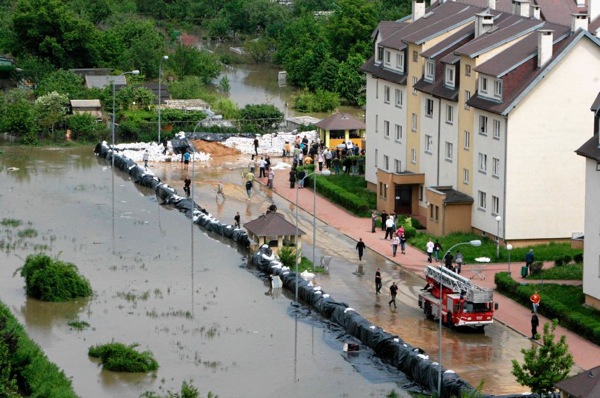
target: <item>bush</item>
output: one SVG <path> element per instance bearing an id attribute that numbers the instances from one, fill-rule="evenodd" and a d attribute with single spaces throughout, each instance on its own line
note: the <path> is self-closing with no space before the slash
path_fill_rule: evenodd
<path id="1" fill-rule="evenodd" d="M 570 255 L 566 254 L 563 259 L 564 259 L 564 264 L 567 265 L 572 262 L 572 257 Z"/>
<path id="2" fill-rule="evenodd" d="M 573 258 L 574 262 L 578 264 L 583 263 L 583 253 L 578 253 L 573 256 Z"/>
<path id="3" fill-rule="evenodd" d="M 554 261 L 555 266 L 562 266 L 564 263 L 564 258 L 563 256 L 559 256 L 555 258 Z"/>
<path id="4" fill-rule="evenodd" d="M 117 372 L 146 372 L 153 371 L 158 369 L 158 364 L 151 352 L 147 351 L 140 353 L 135 350 L 138 344 L 134 344 L 127 346 L 121 343 L 109 343 L 109 344 L 93 346 L 89 348 L 88 355 L 101 359 L 104 369 Z"/>
<path id="5" fill-rule="evenodd" d="M 99 122 L 90 114 L 75 114 L 67 117 L 67 126 L 72 132 L 72 138 L 77 141 L 95 143 L 99 142 L 102 138 L 107 136 L 108 132 L 108 128 L 106 124 Z"/>
<path id="6" fill-rule="evenodd" d="M 23 267 L 20 270 L 21 276 L 25 278 L 26 290 L 27 295 L 43 301 L 54 302 L 64 302 L 79 297 L 87 297 L 92 294 L 92 290 L 88 280 L 78 274 L 77 267 L 73 264 L 51 259 L 49 256 L 42 254 L 28 256 Z"/>
<path id="7" fill-rule="evenodd" d="M 291 268 L 293 268 L 295 263 L 295 249 L 293 249 L 289 247 L 283 247 L 278 251 L 278 255 L 279 259 L 284 266 Z"/>
<path id="8" fill-rule="evenodd" d="M 333 111 L 340 106 L 340 101 L 339 96 L 337 93 L 326 91 L 318 88 L 315 93 L 310 92 L 306 90 L 299 94 L 295 99 L 295 108 L 297 111 L 306 113 L 313 112 L 329 112 Z"/>

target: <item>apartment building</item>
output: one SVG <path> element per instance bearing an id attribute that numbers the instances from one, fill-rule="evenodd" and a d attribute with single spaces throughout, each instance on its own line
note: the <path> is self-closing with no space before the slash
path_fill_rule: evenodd
<path id="1" fill-rule="evenodd" d="M 600 19 L 586 15 L 597 7 L 566 2 L 562 9 L 557 10 L 556 2 L 531 4 L 527 1 L 464 1 L 436 3 L 427 9 L 422 1 L 414 1 L 412 15 L 400 21 L 381 22 L 373 34 L 374 55 L 362 68 L 367 77 L 366 135 L 367 147 L 366 179 L 378 196 L 378 209 L 416 215 L 426 218 L 428 233 L 443 235 L 456 231 L 475 231 L 519 245 L 537 241 L 569 239 L 573 233 L 583 231 L 584 210 L 583 203 L 585 161 L 571 155 L 587 137 L 592 128 L 588 109 L 600 89 L 600 41 L 589 31 Z"/>

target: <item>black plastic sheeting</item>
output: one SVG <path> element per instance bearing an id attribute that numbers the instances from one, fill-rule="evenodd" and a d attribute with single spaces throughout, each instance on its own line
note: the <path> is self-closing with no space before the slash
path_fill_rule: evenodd
<path id="1" fill-rule="evenodd" d="M 249 247 L 250 243 L 249 237 L 244 230 L 237 228 L 230 224 L 224 224 L 214 218 L 203 208 L 194 202 L 191 198 L 179 196 L 175 189 L 161 182 L 159 178 L 146 172 L 145 168 L 138 165 L 132 160 L 114 151 L 103 142 L 96 145 L 94 150 L 95 154 L 109 162 L 122 171 L 129 174 L 135 183 L 154 190 L 159 202 L 159 203 L 172 206 L 182 212 L 189 218 L 193 218 L 193 222 L 209 232 L 213 232 L 230 239 L 240 244 L 245 247 Z M 186 146 L 181 143 L 180 147 Z"/>
<path id="2" fill-rule="evenodd" d="M 318 311 L 321 315 L 342 326 L 346 332 L 374 351 L 377 356 L 387 363 L 392 365 L 406 375 L 418 385 L 431 392 L 437 392 L 439 367 L 437 362 L 431 361 L 426 353 L 422 350 L 405 342 L 398 336 L 392 335 L 370 322 L 344 303 L 337 302 L 320 288 L 311 285 L 277 260 L 272 251 L 267 245 L 263 245 L 252 257 L 252 262 L 260 271 L 272 276 L 279 276 L 283 283 L 283 287 L 295 293 L 297 287 L 299 300 Z M 461 378 L 455 372 L 442 368 L 442 392 L 441 397 L 460 397 L 462 393 L 474 392 L 475 388 Z M 503 395 L 494 397 L 517 398 L 524 397 L 539 398 L 537 394 L 517 394 L 515 395 Z"/>

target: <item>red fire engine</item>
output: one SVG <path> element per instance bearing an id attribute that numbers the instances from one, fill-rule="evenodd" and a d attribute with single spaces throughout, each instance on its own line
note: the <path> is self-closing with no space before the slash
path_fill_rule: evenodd
<path id="1" fill-rule="evenodd" d="M 419 295 L 418 307 L 423 308 L 425 315 L 429 318 L 442 318 L 443 323 L 450 327 L 469 327 L 482 329 L 487 325 L 493 323 L 493 311 L 498 309 L 498 304 L 493 302 L 493 289 L 484 288 L 475 284 L 470 280 L 445 268 L 438 268 L 431 266 L 427 266 L 424 271 L 428 285 Z M 440 312 L 440 293 L 442 299 Z"/>

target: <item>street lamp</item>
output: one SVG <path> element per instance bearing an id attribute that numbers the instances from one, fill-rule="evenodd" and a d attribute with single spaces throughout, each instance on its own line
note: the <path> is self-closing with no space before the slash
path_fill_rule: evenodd
<path id="1" fill-rule="evenodd" d="M 161 138 L 161 100 L 162 102 L 161 93 L 161 88 L 162 66 L 162 62 L 163 60 L 167 61 L 169 57 L 165 54 L 159 61 L 159 66 L 158 87 L 158 144 L 160 144 Z"/>
<path id="2" fill-rule="evenodd" d="M 112 119 L 112 151 L 113 149 L 112 165 L 114 169 L 114 162 L 115 140 L 115 134 L 116 112 L 115 102 L 116 92 L 116 78 L 127 75 L 128 74 L 137 75 L 141 72 L 138 70 L 134 70 L 127 72 L 125 72 L 113 78 L 112 83 L 112 106 L 113 110 Z"/>
<path id="3" fill-rule="evenodd" d="M 509 276 L 511 273 L 510 267 L 511 265 L 510 258 L 510 254 L 513 247 L 511 244 L 507 244 L 506 247 L 506 248 L 508 255 L 508 270 Z"/>
<path id="4" fill-rule="evenodd" d="M 310 176 L 314 174 L 313 180 L 314 184 L 313 185 L 314 205 L 313 214 L 313 270 L 314 270 L 316 237 L 316 231 L 315 227 L 316 223 L 316 176 L 315 172 L 303 176 L 305 177 L 298 181 L 298 185 L 296 187 L 296 198 L 295 221 L 296 225 L 295 240 L 296 245 L 295 266 L 296 279 L 295 294 L 295 299 L 296 305 L 298 302 L 298 264 L 299 260 L 298 239 L 298 235 L 299 231 L 298 226 L 298 194 L 300 183 L 300 181 L 303 185 L 305 179 Z"/>
<path id="5" fill-rule="evenodd" d="M 497 222 L 497 227 L 496 246 L 496 257 L 498 260 L 499 256 L 499 245 L 500 227 L 500 223 L 502 219 L 503 218 L 499 215 L 497 215 L 495 219 Z"/>
<path id="6" fill-rule="evenodd" d="M 439 308 L 439 312 L 438 316 L 439 320 L 439 335 L 438 350 L 439 348 L 438 357 L 438 397 L 442 397 L 442 331 L 442 310 L 443 282 L 443 278 L 440 278 Z M 481 246 L 481 240 L 470 240 L 472 241 L 458 243 L 449 248 L 445 254 L 444 259 L 455 248 L 462 245 L 469 245 L 477 247 Z M 439 266 L 440 270 L 440 274 L 442 274 L 442 263 L 441 261 Z"/>

